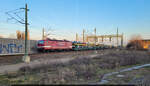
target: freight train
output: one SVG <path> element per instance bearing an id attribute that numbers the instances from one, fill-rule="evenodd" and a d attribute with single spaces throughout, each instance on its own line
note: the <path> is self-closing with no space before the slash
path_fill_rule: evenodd
<path id="1" fill-rule="evenodd" d="M 47 39 L 45 40 L 39 40 L 37 44 L 37 48 L 39 52 L 43 52 L 54 51 L 70 51 L 68 50 L 72 51 L 71 50 L 75 51 L 86 50 L 95 50 L 108 48 L 108 46 L 98 45 L 93 44 L 85 43 L 74 41 L 73 42 L 65 40 L 57 40 Z"/>

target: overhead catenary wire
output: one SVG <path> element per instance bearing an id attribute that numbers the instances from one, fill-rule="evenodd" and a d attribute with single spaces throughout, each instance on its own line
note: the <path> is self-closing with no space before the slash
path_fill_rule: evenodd
<path id="1" fill-rule="evenodd" d="M 14 20 L 21 24 L 25 24 L 24 20 L 25 22 L 25 20 L 20 17 L 17 13 L 25 12 L 20 10 L 22 9 L 14 9 L 16 10 L 12 10 L 4 13 L 7 14 L 10 18 L 7 19 L 7 21 L 12 20 Z M 16 16 L 11 15 L 14 14 Z"/>

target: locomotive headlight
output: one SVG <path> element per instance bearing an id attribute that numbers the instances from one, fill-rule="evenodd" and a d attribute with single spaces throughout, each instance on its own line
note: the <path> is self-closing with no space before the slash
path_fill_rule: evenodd
<path id="1" fill-rule="evenodd" d="M 51 46 L 42 46 L 48 48 L 53 47 Z"/>
<path id="2" fill-rule="evenodd" d="M 49 48 L 53 46 L 51 46 L 39 46 L 36 48 Z"/>

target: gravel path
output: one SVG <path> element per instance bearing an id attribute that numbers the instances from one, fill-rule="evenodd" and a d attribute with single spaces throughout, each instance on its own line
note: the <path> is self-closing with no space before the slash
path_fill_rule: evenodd
<path id="1" fill-rule="evenodd" d="M 108 77 L 114 75 L 124 72 L 126 72 L 139 69 L 142 68 L 150 66 L 150 64 L 145 64 L 143 65 L 137 66 L 124 69 L 121 70 L 116 72 L 113 72 L 105 74 L 104 75 L 100 82 L 98 83 L 101 84 L 105 84 L 109 82 Z"/>

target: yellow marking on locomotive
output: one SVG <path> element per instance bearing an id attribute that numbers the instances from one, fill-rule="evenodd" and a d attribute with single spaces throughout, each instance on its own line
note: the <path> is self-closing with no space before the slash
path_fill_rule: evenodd
<path id="1" fill-rule="evenodd" d="M 86 44 L 83 44 L 75 43 L 72 45 L 84 46 L 86 46 Z"/>

